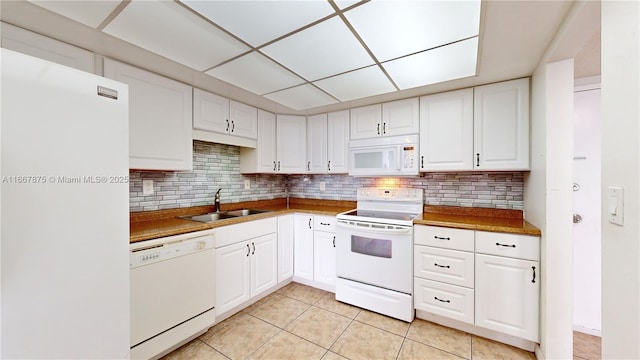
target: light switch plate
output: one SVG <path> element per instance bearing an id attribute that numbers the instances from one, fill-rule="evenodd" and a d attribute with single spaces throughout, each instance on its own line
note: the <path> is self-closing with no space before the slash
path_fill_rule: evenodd
<path id="1" fill-rule="evenodd" d="M 607 196 L 607 205 L 606 212 L 609 222 L 622 226 L 624 222 L 624 191 L 623 187 L 619 186 L 609 186 Z"/>
<path id="2" fill-rule="evenodd" d="M 153 180 L 143 180 L 143 195 L 153 195 L 154 193 L 154 189 Z"/>
<path id="3" fill-rule="evenodd" d="M 244 182 L 244 189 L 250 189 L 250 179 L 245 179 Z"/>

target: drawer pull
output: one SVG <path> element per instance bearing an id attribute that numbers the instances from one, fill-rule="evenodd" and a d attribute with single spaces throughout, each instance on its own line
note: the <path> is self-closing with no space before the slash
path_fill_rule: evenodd
<path id="1" fill-rule="evenodd" d="M 503 244 L 496 242 L 496 246 L 508 247 L 515 248 L 516 248 L 516 245 L 514 244 Z"/>
<path id="2" fill-rule="evenodd" d="M 435 239 L 442 240 L 451 240 L 450 237 L 444 237 L 434 236 Z"/>
<path id="3" fill-rule="evenodd" d="M 444 300 L 437 298 L 439 297 L 434 297 L 434 299 L 439 301 L 441 302 L 448 303 L 452 302 L 449 300 Z"/>
<path id="4" fill-rule="evenodd" d="M 535 269 L 536 271 L 536 267 L 534 266 L 532 266 L 533 273 L 533 277 L 531 282 L 534 283 L 535 283 L 536 274 Z"/>
<path id="5" fill-rule="evenodd" d="M 448 265 L 442 265 L 435 263 L 433 264 L 437 267 L 443 268 L 447 268 L 447 269 L 451 267 Z"/>
<path id="6" fill-rule="evenodd" d="M 326 223 L 320 222 L 321 225 L 328 226 L 330 225 L 330 223 Z"/>

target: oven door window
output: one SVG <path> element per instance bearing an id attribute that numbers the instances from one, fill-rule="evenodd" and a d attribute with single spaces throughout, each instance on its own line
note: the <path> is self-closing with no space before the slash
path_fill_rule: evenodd
<path id="1" fill-rule="evenodd" d="M 387 240 L 377 239 L 360 236 L 352 235 L 351 238 L 351 251 L 355 253 L 384 258 L 392 258 L 392 240 Z"/>

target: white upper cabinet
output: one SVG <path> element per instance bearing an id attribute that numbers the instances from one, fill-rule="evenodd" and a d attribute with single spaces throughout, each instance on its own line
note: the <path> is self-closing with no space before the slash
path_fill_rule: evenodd
<path id="1" fill-rule="evenodd" d="M 129 143 L 130 169 L 165 170 L 192 170 L 192 88 L 187 85 L 129 65 L 105 58 L 104 63 L 104 76 L 125 83 L 129 85 Z"/>
<path id="2" fill-rule="evenodd" d="M 349 110 L 343 110 L 329 113 L 327 119 L 327 141 L 328 145 L 327 150 L 327 173 L 348 173 L 348 153 L 349 131 Z"/>
<path id="3" fill-rule="evenodd" d="M 193 128 L 202 130 L 213 131 L 220 133 L 229 133 L 229 99 L 195 88 L 193 90 Z"/>
<path id="4" fill-rule="evenodd" d="M 231 100 L 230 99 L 229 108 L 230 127 L 229 132 L 232 135 L 255 139 L 257 138 L 257 108 Z"/>
<path id="5" fill-rule="evenodd" d="M 306 172 L 307 159 L 306 154 L 306 118 L 303 116 L 287 115 L 277 115 L 276 120 L 276 129 L 277 133 L 276 138 L 278 142 L 276 147 L 277 157 L 277 172 L 289 174 L 298 174 Z"/>
<path id="6" fill-rule="evenodd" d="M 327 122 L 327 114 L 319 114 L 317 115 L 309 116 L 307 119 L 307 150 L 307 157 L 306 172 L 310 174 L 318 174 L 327 173 L 328 169 L 328 162 L 327 158 L 328 150 L 327 148 L 328 144 L 327 135 L 328 137 Z"/>
<path id="7" fill-rule="evenodd" d="M 474 170 L 529 170 L 529 78 L 519 79 L 476 87 L 474 93 Z"/>
<path id="8" fill-rule="evenodd" d="M 276 147 L 276 115 L 259 109 L 257 114 L 258 118 L 257 127 L 258 134 L 255 148 L 240 147 L 240 169 L 241 173 L 273 173 L 277 172 Z"/>
<path id="9" fill-rule="evenodd" d="M 94 54 L 88 51 L 57 40 L 52 39 L 5 23 L 0 23 L 0 30 L 2 47 L 53 62 L 74 68 L 91 73 L 95 73 L 94 58 Z"/>
<path id="10" fill-rule="evenodd" d="M 473 161 L 473 88 L 454 91 L 420 97 L 420 171 L 458 171 L 473 170 L 474 166 Z"/>
<path id="11" fill-rule="evenodd" d="M 382 105 L 382 136 L 390 136 L 412 134 L 417 134 L 419 131 L 419 98 L 411 98 L 402 100 L 384 103 Z"/>
<path id="12" fill-rule="evenodd" d="M 371 138 L 379 136 L 386 136 L 414 134 L 419 132 L 419 102 L 418 98 L 411 98 L 402 100 L 356 108 L 351 109 L 351 125 L 350 138 L 353 140 L 358 139 Z"/>

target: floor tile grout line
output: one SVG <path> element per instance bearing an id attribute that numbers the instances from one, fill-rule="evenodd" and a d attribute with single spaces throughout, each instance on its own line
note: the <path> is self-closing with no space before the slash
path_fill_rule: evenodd
<path id="1" fill-rule="evenodd" d="M 216 352 L 220 354 L 226 358 L 230 360 L 232 359 L 220 351 L 199 338 L 200 337 L 196 337 L 194 340 L 198 340 L 199 341 Z M 188 343 L 182 346 L 189 344 L 190 344 L 194 341 L 192 340 Z"/>

